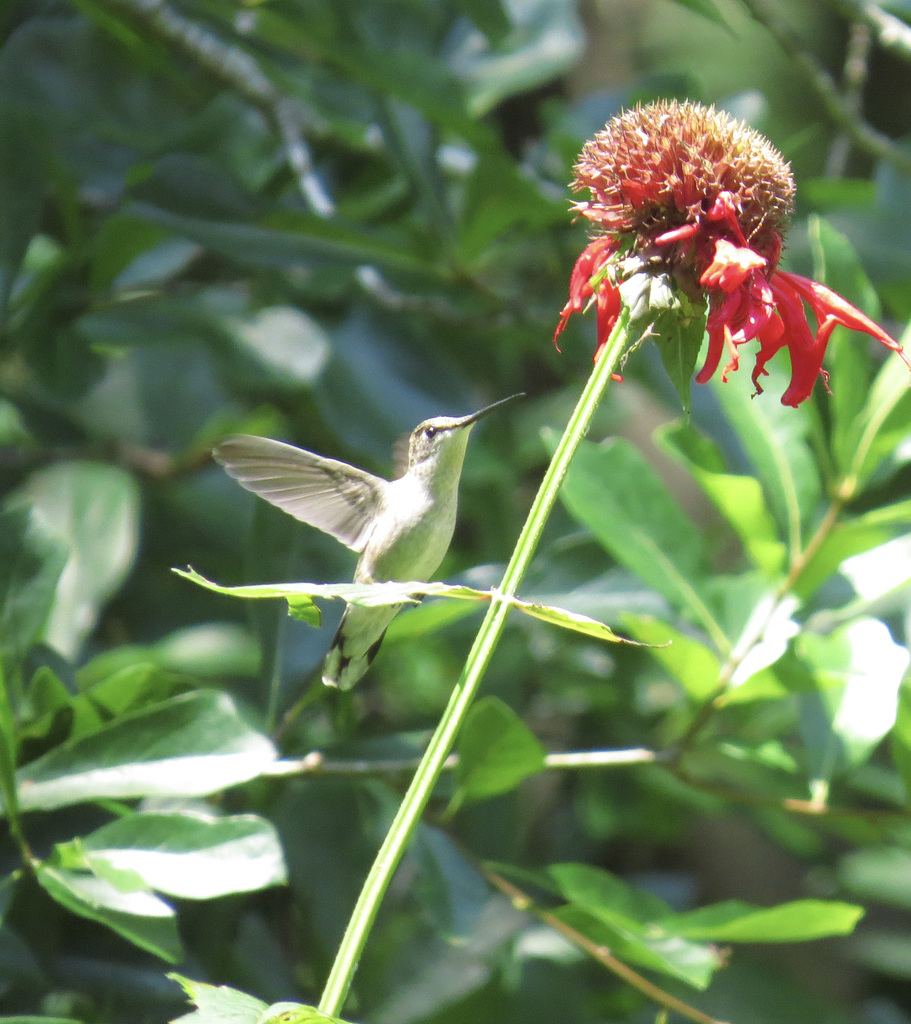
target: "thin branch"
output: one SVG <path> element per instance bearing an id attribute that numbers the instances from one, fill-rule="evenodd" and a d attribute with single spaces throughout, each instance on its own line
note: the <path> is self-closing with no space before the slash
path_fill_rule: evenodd
<path id="1" fill-rule="evenodd" d="M 263 773 L 273 776 L 306 775 L 397 775 L 414 771 L 420 762 L 420 758 L 382 759 L 354 759 L 340 760 L 328 759 L 321 751 L 314 751 L 299 759 L 283 759 L 275 762 Z M 607 768 L 635 764 L 654 763 L 664 760 L 663 754 L 644 748 L 631 748 L 616 750 L 577 751 L 550 753 L 545 756 L 544 769 L 561 770 L 581 768 Z M 458 766 L 458 756 L 452 753 L 444 762 L 443 768 L 449 772 Z"/>
<path id="2" fill-rule="evenodd" d="M 636 972 L 614 956 L 607 947 L 597 944 L 550 912 L 536 906 L 531 897 L 490 868 L 483 865 L 481 869 L 485 877 L 492 885 L 509 898 L 517 909 L 531 914 L 563 936 L 566 940 L 592 957 L 619 978 L 653 1002 L 667 1010 L 675 1012 L 698 1024 L 725 1024 L 673 996 Z"/>
<path id="3" fill-rule="evenodd" d="M 691 777 L 678 766 L 672 769 L 676 778 L 701 793 L 741 806 L 780 810 L 806 817 L 817 818 L 862 820 L 872 824 L 907 823 L 908 815 L 904 809 L 872 808 L 856 808 L 832 805 L 818 800 L 771 797 Z"/>
<path id="4" fill-rule="evenodd" d="M 845 101 L 852 111 L 855 117 L 861 116 L 864 90 L 868 78 L 870 53 L 872 45 L 872 33 L 868 25 L 858 21 L 851 24 L 843 71 L 843 93 Z M 825 172 L 828 177 L 838 178 L 844 175 L 850 153 L 851 141 L 848 135 L 842 131 L 834 139 L 830 149 Z"/>
<path id="5" fill-rule="evenodd" d="M 889 163 L 902 173 L 911 175 L 911 155 L 892 141 L 888 136 L 874 128 L 853 112 L 833 77 L 813 54 L 806 50 L 788 25 L 762 0 L 741 0 L 751 15 L 771 33 L 782 49 L 805 74 L 832 121 L 846 134 L 857 147 Z"/>
<path id="6" fill-rule="evenodd" d="M 309 147 L 303 135 L 303 105 L 296 100 L 281 93 L 264 73 L 251 55 L 239 47 L 228 44 L 210 30 L 178 13 L 163 0 L 106 0 L 109 6 L 126 12 L 157 38 L 185 55 L 206 72 L 234 91 L 262 112 L 281 137 L 289 164 L 294 173 L 303 197 L 313 211 L 324 218 L 334 214 L 334 203 L 314 171 Z"/>
<path id="7" fill-rule="evenodd" d="M 875 34 L 877 44 L 884 49 L 893 53 L 900 59 L 911 63 L 911 27 L 895 16 L 885 11 L 878 5 L 865 0 L 834 0 L 834 5 L 849 19 L 866 24 Z"/>

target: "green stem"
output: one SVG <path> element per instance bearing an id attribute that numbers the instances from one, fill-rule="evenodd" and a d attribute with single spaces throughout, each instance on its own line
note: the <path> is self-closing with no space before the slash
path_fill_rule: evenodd
<path id="1" fill-rule="evenodd" d="M 318 1010 L 332 1017 L 339 1014 L 383 897 L 429 799 L 505 626 L 510 606 L 506 600 L 493 599 L 471 649 L 460 678 L 362 888 L 322 994 Z M 529 566 L 576 448 L 586 433 L 607 384 L 629 342 L 627 336 L 628 315 L 621 316 L 597 362 L 553 456 L 503 576 L 499 592 L 505 597 L 514 596 Z"/>

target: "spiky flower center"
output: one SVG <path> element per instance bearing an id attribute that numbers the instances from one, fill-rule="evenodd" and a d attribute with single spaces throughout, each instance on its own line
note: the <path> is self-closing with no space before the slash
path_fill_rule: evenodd
<path id="1" fill-rule="evenodd" d="M 780 252 L 781 234 L 793 207 L 795 187 L 788 163 L 764 136 L 723 112 L 691 102 L 662 101 L 624 112 L 613 119 L 586 144 L 575 167 L 574 191 L 590 190 L 591 199 L 577 204 L 577 211 L 609 233 L 634 234 L 640 248 L 674 228 L 700 223 L 724 192 L 734 199 L 737 221 L 747 246 L 768 259 L 772 270 Z"/>

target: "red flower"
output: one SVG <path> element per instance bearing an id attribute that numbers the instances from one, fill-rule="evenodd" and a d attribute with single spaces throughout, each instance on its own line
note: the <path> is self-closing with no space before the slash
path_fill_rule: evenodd
<path id="1" fill-rule="evenodd" d="M 598 355 L 621 314 L 621 285 L 631 264 L 635 273 L 662 274 L 694 304 L 707 310 L 708 354 L 696 382 L 705 383 L 713 376 L 725 351 L 730 355 L 721 379 L 739 367 L 739 347 L 754 340 L 760 344 L 752 377 L 758 394 L 767 362 L 784 346 L 790 351 L 792 377 L 781 403 L 794 406 L 808 398 L 819 375 L 828 380 L 822 364 L 830 334 L 838 324 L 870 335 L 911 362 L 898 343 L 864 314 L 822 284 L 778 269 L 784 226 L 792 207 L 794 186 L 788 165 L 763 136 L 723 114 L 694 103 L 655 103 L 620 115 L 584 147 L 575 171 L 574 190 L 589 189 L 592 199 L 576 204 L 576 211 L 599 225 L 605 232 L 589 244 L 577 260 L 570 283 L 570 296 L 553 337 L 558 338 L 570 316 L 594 300 L 598 309 Z M 806 307 L 813 312 L 815 330 L 810 328 Z"/>

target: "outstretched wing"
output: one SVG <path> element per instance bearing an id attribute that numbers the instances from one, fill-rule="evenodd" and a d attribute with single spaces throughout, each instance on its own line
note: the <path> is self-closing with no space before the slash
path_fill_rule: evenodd
<path id="1" fill-rule="evenodd" d="M 386 481 L 354 467 L 275 440 L 249 435 L 238 435 L 227 439 L 214 448 L 213 456 L 241 485 L 300 520 L 327 533 L 357 552 L 363 551 L 372 525 L 381 507 Z"/>

